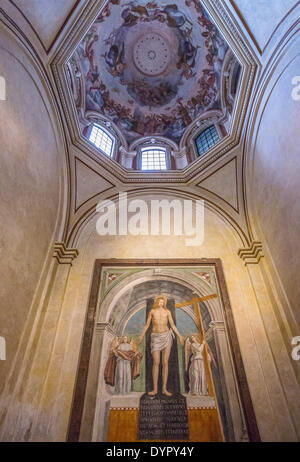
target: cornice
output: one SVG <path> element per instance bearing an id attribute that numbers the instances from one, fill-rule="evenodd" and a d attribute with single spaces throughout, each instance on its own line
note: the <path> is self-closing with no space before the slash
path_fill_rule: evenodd
<path id="1" fill-rule="evenodd" d="M 260 261 L 264 256 L 262 243 L 258 241 L 254 241 L 250 247 L 241 249 L 238 252 L 239 257 L 244 261 L 245 265 L 246 266 L 254 264 L 258 264 Z"/>
<path id="2" fill-rule="evenodd" d="M 59 264 L 63 264 L 72 265 L 73 260 L 76 259 L 79 253 L 77 249 L 71 248 L 68 249 L 63 242 L 56 242 L 54 245 L 54 249 L 53 258 L 55 258 Z"/>
<path id="3" fill-rule="evenodd" d="M 213 332 L 218 331 L 226 332 L 225 326 L 223 321 L 211 321 L 209 325 L 209 327 Z"/>
<path id="4" fill-rule="evenodd" d="M 100 331 L 108 333 L 114 336 L 116 336 L 116 332 L 113 328 L 109 322 L 98 322 L 96 327 L 98 331 Z"/>

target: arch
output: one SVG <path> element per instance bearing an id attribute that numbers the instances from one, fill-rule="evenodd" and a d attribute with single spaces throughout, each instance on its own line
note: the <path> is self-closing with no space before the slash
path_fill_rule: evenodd
<path id="1" fill-rule="evenodd" d="M 130 146 L 129 150 L 132 151 L 137 150 L 140 145 L 142 145 L 143 146 L 153 142 L 152 140 L 155 140 L 155 145 L 157 145 L 161 143 L 170 147 L 173 151 L 178 151 L 179 148 L 176 142 L 165 137 L 161 136 L 153 135 L 155 136 L 150 136 L 142 137 L 137 140 L 134 141 Z"/>
<path id="2" fill-rule="evenodd" d="M 211 109 L 204 114 L 199 117 L 188 127 L 183 136 L 181 140 L 179 148 L 182 149 L 187 146 L 193 149 L 193 140 L 198 133 L 208 127 L 209 125 L 218 124 L 224 115 L 222 110 Z"/>
<path id="3" fill-rule="evenodd" d="M 84 118 L 84 122 L 85 121 L 87 125 L 99 122 L 109 127 L 112 132 L 112 134 L 116 137 L 118 142 L 117 145 L 119 145 L 128 150 L 128 142 L 119 128 L 113 121 L 108 119 L 105 115 L 99 113 L 91 110 L 85 112 Z M 86 137 L 82 138 L 86 141 Z"/>
<path id="4" fill-rule="evenodd" d="M 236 220 L 233 216 L 197 191 L 185 191 L 178 189 L 159 188 L 154 190 L 150 187 L 145 187 L 132 190 L 127 190 L 128 199 L 145 197 L 145 200 L 150 200 L 150 196 L 155 199 L 168 197 L 173 199 L 188 200 L 205 200 L 205 207 L 219 217 L 226 227 L 228 224 L 240 245 L 241 246 L 247 246 L 249 243 L 249 239 L 245 231 Z M 88 227 L 89 223 L 96 219 L 97 212 L 96 209 L 96 205 L 101 198 L 101 194 L 94 198 L 95 202 L 88 210 L 82 211 L 82 215 L 79 216 L 71 229 L 67 242 L 69 247 L 77 247 L 81 238 L 84 234 L 86 227 Z M 104 199 L 114 201 L 118 206 L 119 193 L 114 191 L 111 196 Z"/>
<path id="5" fill-rule="evenodd" d="M 162 267 L 159 274 L 155 274 L 155 270 L 151 269 L 146 269 L 138 273 L 131 274 L 125 277 L 108 292 L 101 301 L 101 309 L 99 313 L 98 323 L 109 323 L 110 316 L 114 308 L 119 302 L 120 298 L 124 296 L 126 292 L 147 281 L 151 278 L 151 280 L 163 280 L 175 282 L 188 288 L 200 297 L 211 295 L 212 291 L 207 283 L 196 277 L 192 278 L 190 274 L 188 275 L 179 274 L 177 271 Z M 211 317 L 212 321 L 224 321 L 221 308 L 217 300 L 213 299 L 205 302 Z"/>

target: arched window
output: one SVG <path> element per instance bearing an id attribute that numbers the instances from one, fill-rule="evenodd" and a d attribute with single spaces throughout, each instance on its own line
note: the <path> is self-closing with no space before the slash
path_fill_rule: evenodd
<path id="1" fill-rule="evenodd" d="M 198 155 L 200 156 L 202 155 L 217 143 L 220 139 L 220 137 L 216 128 L 214 124 L 204 130 L 195 140 L 196 145 L 197 147 Z"/>
<path id="2" fill-rule="evenodd" d="M 147 147 L 141 149 L 141 170 L 145 171 L 162 170 L 167 170 L 167 156 L 166 149 L 162 147 Z"/>
<path id="3" fill-rule="evenodd" d="M 115 139 L 111 134 L 98 124 L 94 124 L 91 129 L 88 137 L 90 142 L 96 146 L 96 148 L 97 148 L 107 155 L 107 156 L 112 157 L 114 148 L 115 140 Z"/>

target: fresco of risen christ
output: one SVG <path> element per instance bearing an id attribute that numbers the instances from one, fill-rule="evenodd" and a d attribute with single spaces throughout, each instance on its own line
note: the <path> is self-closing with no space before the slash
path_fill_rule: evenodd
<path id="1" fill-rule="evenodd" d="M 149 313 L 147 321 L 141 334 L 138 338 L 138 345 L 142 342 L 145 334 L 150 326 L 152 321 L 151 344 L 151 352 L 153 359 L 152 377 L 153 379 L 153 390 L 147 394 L 153 396 L 158 393 L 158 381 L 160 358 L 160 354 L 162 351 L 162 393 L 169 397 L 173 395 L 167 390 L 168 372 L 168 364 L 175 332 L 179 339 L 181 344 L 184 345 L 184 339 L 175 326 L 171 313 L 166 306 L 167 298 L 162 295 L 155 297 L 154 305 Z M 171 329 L 167 326 L 169 321 Z"/>

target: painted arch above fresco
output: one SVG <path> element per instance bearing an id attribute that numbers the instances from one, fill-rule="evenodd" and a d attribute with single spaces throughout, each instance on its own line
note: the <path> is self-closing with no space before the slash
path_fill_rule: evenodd
<path id="1" fill-rule="evenodd" d="M 230 51 L 228 45 L 198 0 L 175 1 L 142 1 L 110 0 L 95 21 L 75 51 L 69 62 L 70 78 L 73 94 L 80 120 L 83 126 L 88 114 L 98 114 L 109 122 L 113 122 L 129 145 L 142 137 L 153 136 L 162 136 L 178 145 L 189 126 L 208 111 L 216 110 L 225 115 L 231 103 L 222 97 L 223 85 L 222 78 L 226 56 Z"/>

